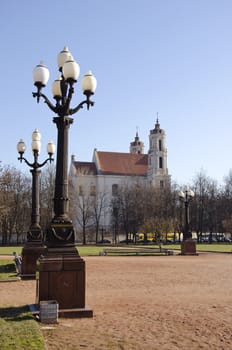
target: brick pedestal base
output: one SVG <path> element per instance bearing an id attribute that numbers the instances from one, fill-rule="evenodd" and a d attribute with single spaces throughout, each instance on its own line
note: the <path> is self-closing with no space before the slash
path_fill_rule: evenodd
<path id="1" fill-rule="evenodd" d="M 22 279 L 32 279 L 36 277 L 37 263 L 38 258 L 43 254 L 45 253 L 45 249 L 46 249 L 40 242 L 38 243 L 29 242 L 23 247 L 21 256 L 22 258 L 22 266 L 21 273 L 20 275 Z"/>
<path id="2" fill-rule="evenodd" d="M 192 240 L 192 238 L 189 238 L 187 239 L 181 243 L 181 255 L 197 255 L 196 250 L 196 245 L 195 241 Z"/>
<path id="3" fill-rule="evenodd" d="M 85 305 L 85 262 L 78 254 L 75 248 L 66 249 L 56 248 L 49 248 L 45 256 L 39 259 L 39 277 L 37 281 L 37 303 L 46 300 L 56 300 L 59 305 L 59 314 L 63 317 L 93 317 L 93 311 Z"/>

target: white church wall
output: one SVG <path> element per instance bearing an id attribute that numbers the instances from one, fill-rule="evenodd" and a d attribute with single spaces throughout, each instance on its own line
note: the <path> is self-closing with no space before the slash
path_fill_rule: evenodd
<path id="1" fill-rule="evenodd" d="M 96 195 L 100 196 L 104 196 L 104 209 L 102 210 L 100 222 L 100 227 L 104 227 L 106 230 L 110 230 L 112 213 L 112 209 L 111 204 L 113 196 L 112 189 L 113 185 L 118 185 L 118 190 L 121 187 L 139 182 L 143 185 L 146 181 L 145 177 L 130 176 L 110 175 L 71 175 L 72 186 L 72 190 L 79 195 L 80 186 L 84 196 L 90 196 L 90 190 L 91 186 L 95 185 L 96 189 Z M 77 221 L 73 222 L 76 230 L 80 230 L 81 228 Z"/>

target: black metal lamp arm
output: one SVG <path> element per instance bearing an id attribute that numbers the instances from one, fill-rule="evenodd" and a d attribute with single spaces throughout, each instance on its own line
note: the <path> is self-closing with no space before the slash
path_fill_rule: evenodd
<path id="1" fill-rule="evenodd" d="M 86 97 L 88 98 L 84 101 L 83 101 L 75 107 L 72 109 L 70 109 L 69 113 L 70 115 L 74 114 L 80 110 L 82 108 L 83 108 L 84 105 L 87 104 L 87 108 L 89 111 L 89 106 L 93 106 L 94 104 L 94 102 L 90 100 L 89 96 Z"/>
<path id="2" fill-rule="evenodd" d="M 65 84 L 63 79 L 62 78 L 61 85 L 62 97 L 56 99 L 58 104 L 54 105 L 53 105 L 46 95 L 40 92 L 40 88 L 37 92 L 32 92 L 33 98 L 37 97 L 37 102 L 38 104 L 41 96 L 44 100 L 44 101 L 53 112 L 63 117 L 63 116 L 72 115 L 76 113 L 82 108 L 83 108 L 84 104 L 87 104 L 87 108 L 89 111 L 89 107 L 94 105 L 94 102 L 90 100 L 90 96 L 93 94 L 89 91 L 85 91 L 84 93 L 86 96 L 86 100 L 81 102 L 77 106 L 73 108 L 69 108 L 72 98 L 73 92 L 74 94 L 73 82 L 71 81 L 69 82 L 69 86 L 68 95 L 67 92 L 67 84 Z M 60 103 L 62 99 L 62 103 L 60 105 Z"/>
<path id="3" fill-rule="evenodd" d="M 34 164 L 34 163 L 27 162 L 29 161 L 21 155 L 23 154 L 20 153 L 20 157 L 18 157 L 18 159 L 21 163 L 23 159 L 28 166 L 33 168 Z"/>
<path id="4" fill-rule="evenodd" d="M 47 97 L 47 96 L 39 92 L 32 92 L 32 94 L 34 98 L 37 97 L 37 103 L 39 103 L 39 98 L 42 97 L 43 97 L 44 101 L 53 112 L 57 113 L 57 106 L 54 106 Z"/>
<path id="5" fill-rule="evenodd" d="M 48 157 L 44 162 L 40 164 L 38 162 L 38 168 L 40 168 L 44 166 L 49 160 L 50 163 L 55 160 L 52 158 L 52 155 L 49 155 L 49 159 Z"/>
<path id="6" fill-rule="evenodd" d="M 36 161 L 34 163 L 30 163 L 26 158 L 22 156 L 22 155 L 21 153 L 19 158 L 18 156 L 18 161 L 19 159 L 21 163 L 23 159 L 24 160 L 26 164 L 30 167 L 35 169 L 36 168 L 40 168 L 44 166 L 49 160 L 50 162 L 50 163 L 55 160 L 53 159 L 51 154 L 49 154 L 49 158 L 48 158 L 42 163 L 41 164 Z"/>

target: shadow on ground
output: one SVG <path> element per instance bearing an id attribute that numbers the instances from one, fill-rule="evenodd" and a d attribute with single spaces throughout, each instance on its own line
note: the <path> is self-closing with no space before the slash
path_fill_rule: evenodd
<path id="1" fill-rule="evenodd" d="M 0 318 L 4 318 L 6 322 L 7 321 L 22 321 L 29 320 L 33 319 L 33 317 L 29 310 L 29 307 L 26 305 L 23 306 L 11 307 L 0 308 Z"/>

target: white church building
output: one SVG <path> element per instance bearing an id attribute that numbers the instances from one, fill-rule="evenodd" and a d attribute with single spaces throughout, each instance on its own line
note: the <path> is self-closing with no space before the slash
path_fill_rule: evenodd
<path id="1" fill-rule="evenodd" d="M 166 135 L 164 130 L 160 128 L 160 124 L 157 117 L 154 129 L 150 130 L 149 139 L 149 149 L 147 154 L 144 153 L 144 143 L 140 140 L 137 132 L 134 140 L 130 144 L 129 153 L 124 153 L 105 151 L 99 151 L 94 148 L 92 162 L 80 161 L 76 160 L 72 154 L 69 178 L 72 188 L 78 198 L 83 197 L 87 198 L 87 196 L 96 198 L 104 195 L 105 199 L 105 203 L 104 208 L 101 214 L 100 225 L 107 232 L 110 228 L 112 213 L 110 205 L 113 197 L 121 186 L 131 184 L 138 182 L 148 186 L 152 186 L 161 189 L 170 186 L 170 175 L 168 174 L 167 161 Z M 80 228 L 77 222 L 72 222 L 78 231 Z"/>

